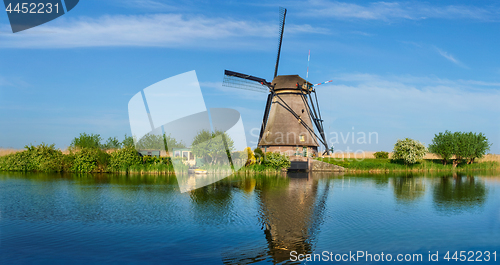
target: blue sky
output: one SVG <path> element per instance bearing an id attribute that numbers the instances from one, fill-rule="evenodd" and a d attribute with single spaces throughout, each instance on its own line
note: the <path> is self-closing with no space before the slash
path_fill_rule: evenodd
<path id="1" fill-rule="evenodd" d="M 0 147 L 22 148 L 25 144 L 53 143 L 64 149 L 80 132 L 97 133 L 104 137 L 130 135 L 127 105 L 133 95 L 150 85 L 169 77 L 195 69 L 208 107 L 224 107 L 237 109 L 242 115 L 249 145 L 255 146 L 251 128 L 259 128 L 267 94 L 222 87 L 223 70 L 227 69 L 272 79 L 277 48 L 278 6 L 288 8 L 279 73 L 306 75 L 307 53 L 311 50 L 309 79 L 313 84 L 333 79 L 332 83 L 317 87 L 326 132 L 337 150 L 391 150 L 397 139 L 410 137 L 429 145 L 435 133 L 446 130 L 484 132 L 493 144 L 491 153 L 500 153 L 500 52 L 500 5 L 493 1 L 374 2 L 370 1 L 256 1 L 251 3 L 240 1 L 220 1 L 82 0 L 71 12 L 49 23 L 15 34 L 11 32 L 6 12 L 0 12 Z M 376 132 L 379 138 L 362 144 L 361 135 Z"/>

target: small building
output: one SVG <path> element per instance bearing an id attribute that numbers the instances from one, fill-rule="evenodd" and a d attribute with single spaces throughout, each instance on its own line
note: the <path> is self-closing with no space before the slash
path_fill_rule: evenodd
<path id="1" fill-rule="evenodd" d="M 178 158 L 182 158 L 184 163 L 190 166 L 194 166 L 200 163 L 196 158 L 195 156 L 189 148 L 172 148 L 172 157 L 173 159 Z"/>

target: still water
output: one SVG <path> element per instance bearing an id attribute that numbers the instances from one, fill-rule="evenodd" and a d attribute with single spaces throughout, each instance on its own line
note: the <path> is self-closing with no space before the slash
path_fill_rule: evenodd
<path id="1" fill-rule="evenodd" d="M 303 174 L 271 176 L 243 176 L 227 178 L 204 188 L 180 194 L 175 176 L 161 176 L 22 174 L 0 173 L 0 264 L 27 263 L 67 264 L 112 263 L 222 264 L 291 263 L 300 254 L 345 253 L 360 251 L 369 254 L 391 254 L 394 260 L 397 254 L 422 254 L 423 262 L 403 262 L 419 264 L 428 263 L 428 255 L 438 252 L 439 263 L 457 263 L 452 259 L 448 262 L 442 258 L 447 251 L 480 251 L 484 259 L 486 251 L 500 255 L 500 173 L 486 173 L 433 175 L 359 175 Z M 491 261 L 485 264 L 498 264 L 500 256 L 495 263 L 491 253 Z M 361 257 L 357 263 L 371 263 Z M 289 254 L 295 250 L 295 258 Z"/>

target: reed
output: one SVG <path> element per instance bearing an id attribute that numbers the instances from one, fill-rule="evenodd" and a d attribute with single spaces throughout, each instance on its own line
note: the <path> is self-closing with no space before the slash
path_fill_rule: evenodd
<path id="1" fill-rule="evenodd" d="M 425 159 L 418 163 L 411 165 L 406 165 L 402 162 L 394 161 L 390 159 L 375 159 L 371 158 L 367 159 L 359 159 L 323 158 L 318 158 L 318 160 L 343 167 L 350 171 L 381 171 L 385 172 L 398 171 L 451 171 L 474 170 L 495 170 L 500 168 L 500 164 L 497 160 L 488 161 L 484 161 L 477 163 L 469 164 L 463 163 L 454 168 L 452 164 L 444 165 L 442 164 L 440 159 Z"/>

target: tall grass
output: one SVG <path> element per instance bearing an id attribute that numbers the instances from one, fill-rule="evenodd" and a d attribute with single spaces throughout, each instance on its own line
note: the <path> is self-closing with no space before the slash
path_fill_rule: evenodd
<path id="1" fill-rule="evenodd" d="M 390 159 L 357 159 L 322 158 L 318 158 L 318 160 L 343 167 L 351 171 L 425 171 L 449 171 L 472 170 L 486 170 L 499 169 L 500 163 L 496 161 L 487 161 L 479 163 L 470 164 L 468 165 L 464 163 L 459 165 L 455 168 L 452 164 L 447 165 L 443 165 L 439 159 L 425 159 L 418 163 L 411 165 L 406 165 L 403 163 L 398 161 L 394 161 Z"/>

